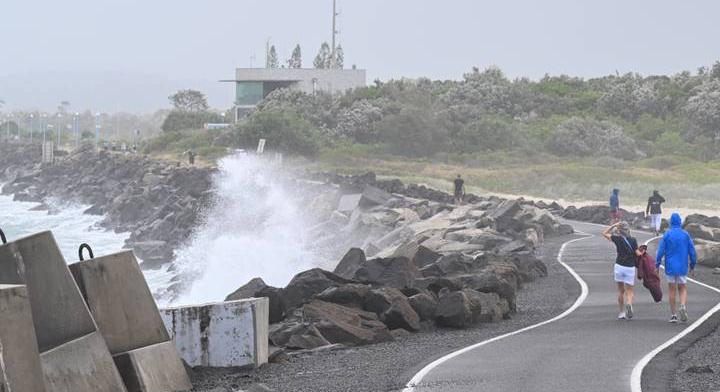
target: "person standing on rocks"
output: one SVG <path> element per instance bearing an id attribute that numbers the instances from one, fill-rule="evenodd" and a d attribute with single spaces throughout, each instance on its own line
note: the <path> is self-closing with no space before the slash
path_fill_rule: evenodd
<path id="1" fill-rule="evenodd" d="M 614 269 L 614 281 L 616 282 L 618 291 L 618 305 L 619 309 L 618 320 L 632 319 L 633 315 L 633 310 L 634 286 L 636 274 L 636 263 L 637 257 L 643 255 L 638 249 L 637 240 L 631 236 L 629 223 L 622 221 L 613 224 L 607 228 L 602 234 L 605 238 L 615 244 L 617 254 Z"/>
<path id="2" fill-rule="evenodd" d="M 612 192 L 609 202 L 610 208 L 610 213 L 611 223 L 615 223 L 619 222 L 622 217 L 622 214 L 620 208 L 619 193 L 620 193 L 619 189 L 615 188 Z"/>
<path id="3" fill-rule="evenodd" d="M 666 200 L 661 196 L 657 190 L 654 190 L 652 196 L 648 199 L 648 203 L 646 209 L 646 215 L 649 215 L 651 220 L 651 227 L 654 228 L 655 234 L 656 236 L 659 235 L 661 226 L 661 212 L 662 214 L 661 206 Z"/>
<path id="4" fill-rule="evenodd" d="M 455 202 L 457 205 L 461 205 L 463 203 L 463 199 L 465 194 L 465 191 L 464 180 L 462 179 L 460 174 L 459 173 L 454 181 L 454 198 Z"/>
<path id="5" fill-rule="evenodd" d="M 670 228 L 664 235 L 659 244 L 656 260 L 656 272 L 659 273 L 659 269 L 664 257 L 665 260 L 665 274 L 668 282 L 669 294 L 669 300 L 671 311 L 670 323 L 677 323 L 678 319 L 676 303 L 676 296 L 679 295 L 680 306 L 679 311 L 680 321 L 685 322 L 689 319 L 686 308 L 687 298 L 687 278 L 688 272 L 693 275 L 697 260 L 697 255 L 693 241 L 688 232 L 682 229 L 682 219 L 678 213 L 672 213 L 670 221 Z"/>
<path id="6" fill-rule="evenodd" d="M 196 154 L 194 150 L 191 149 L 186 152 L 188 155 L 188 161 L 189 165 L 194 165 L 195 161 Z"/>

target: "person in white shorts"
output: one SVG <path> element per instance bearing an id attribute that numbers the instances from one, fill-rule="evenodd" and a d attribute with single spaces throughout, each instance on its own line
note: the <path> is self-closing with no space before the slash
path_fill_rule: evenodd
<path id="1" fill-rule="evenodd" d="M 610 226 L 602 233 L 604 237 L 615 244 L 617 254 L 614 269 L 614 280 L 617 284 L 618 294 L 617 298 L 619 311 L 618 320 L 630 319 L 634 316 L 632 303 L 633 303 L 637 256 L 642 255 L 638 248 L 637 240 L 631 236 L 629 224 L 625 221 L 621 221 Z"/>
<path id="2" fill-rule="evenodd" d="M 659 243 L 656 261 L 656 267 L 658 274 L 663 258 L 665 261 L 665 274 L 668 282 L 671 317 L 669 322 L 674 323 L 678 323 L 678 316 L 676 304 L 676 291 L 680 304 L 679 311 L 680 321 L 685 322 L 689 319 L 686 306 L 687 302 L 687 277 L 688 273 L 693 274 L 697 261 L 697 256 L 695 247 L 692 238 L 686 231 L 682 229 L 682 219 L 678 213 L 673 213 L 670 220 L 670 228 L 663 236 Z"/>
<path id="3" fill-rule="evenodd" d="M 657 190 L 654 190 L 652 196 L 648 199 L 648 203 L 646 209 L 646 215 L 649 215 L 651 220 L 651 227 L 654 229 L 655 235 L 659 235 L 661 227 L 662 217 L 662 209 L 661 205 L 666 201 L 659 193 Z"/>

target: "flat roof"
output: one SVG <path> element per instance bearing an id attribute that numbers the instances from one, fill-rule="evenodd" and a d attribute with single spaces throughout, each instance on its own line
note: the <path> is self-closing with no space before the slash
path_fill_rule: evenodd
<path id="1" fill-rule="evenodd" d="M 364 78 L 366 71 L 362 69 L 327 69 L 305 68 L 236 68 L 236 76 L 234 80 L 222 80 L 229 82 L 249 81 L 264 82 L 298 82 L 314 78 L 325 78 L 345 74 L 355 74 Z"/>

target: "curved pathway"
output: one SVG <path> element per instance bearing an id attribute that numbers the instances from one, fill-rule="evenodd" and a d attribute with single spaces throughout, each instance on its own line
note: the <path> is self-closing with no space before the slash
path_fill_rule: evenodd
<path id="1" fill-rule="evenodd" d="M 558 259 L 568 265 L 587 286 L 587 297 L 578 299 L 577 307 L 546 323 L 445 357 L 429 365 L 416 376 L 406 390 L 423 391 L 550 391 L 554 392 L 573 391 L 631 391 L 631 376 L 635 367 L 646 355 L 675 337 L 692 324 L 668 324 L 669 310 L 665 297 L 662 304 L 654 304 L 648 292 L 640 285 L 636 287 L 635 319 L 627 321 L 616 321 L 617 310 L 615 285 L 612 279 L 614 245 L 601 237 L 602 226 L 573 222 L 575 229 L 587 233 L 588 237 L 567 243 Z M 696 284 L 690 284 L 688 307 L 691 322 L 699 319 L 720 301 L 720 293 Z M 638 242 L 649 240 L 651 236 L 637 231 Z"/>

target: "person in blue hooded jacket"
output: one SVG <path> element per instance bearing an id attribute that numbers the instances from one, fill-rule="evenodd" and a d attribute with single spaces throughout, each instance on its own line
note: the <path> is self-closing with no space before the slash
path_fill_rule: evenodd
<path id="1" fill-rule="evenodd" d="M 669 299 L 671 311 L 671 317 L 669 322 L 674 323 L 678 321 L 676 302 L 676 290 L 679 295 L 680 305 L 679 312 L 681 321 L 686 322 L 688 318 L 686 307 L 687 297 L 687 276 L 689 272 L 694 274 L 694 269 L 697 262 L 697 257 L 695 247 L 691 236 L 681 227 L 682 223 L 682 219 L 678 213 L 672 213 L 670 221 L 670 229 L 665 233 L 660 241 L 657 253 L 656 262 L 656 269 L 659 274 L 659 268 L 664 258 L 665 261 L 665 273 L 669 286 Z"/>
<path id="2" fill-rule="evenodd" d="M 611 222 L 612 224 L 616 223 L 620 221 L 622 217 L 622 213 L 620 209 L 620 205 L 619 196 L 620 190 L 616 188 L 613 190 L 609 200 L 610 214 Z"/>

